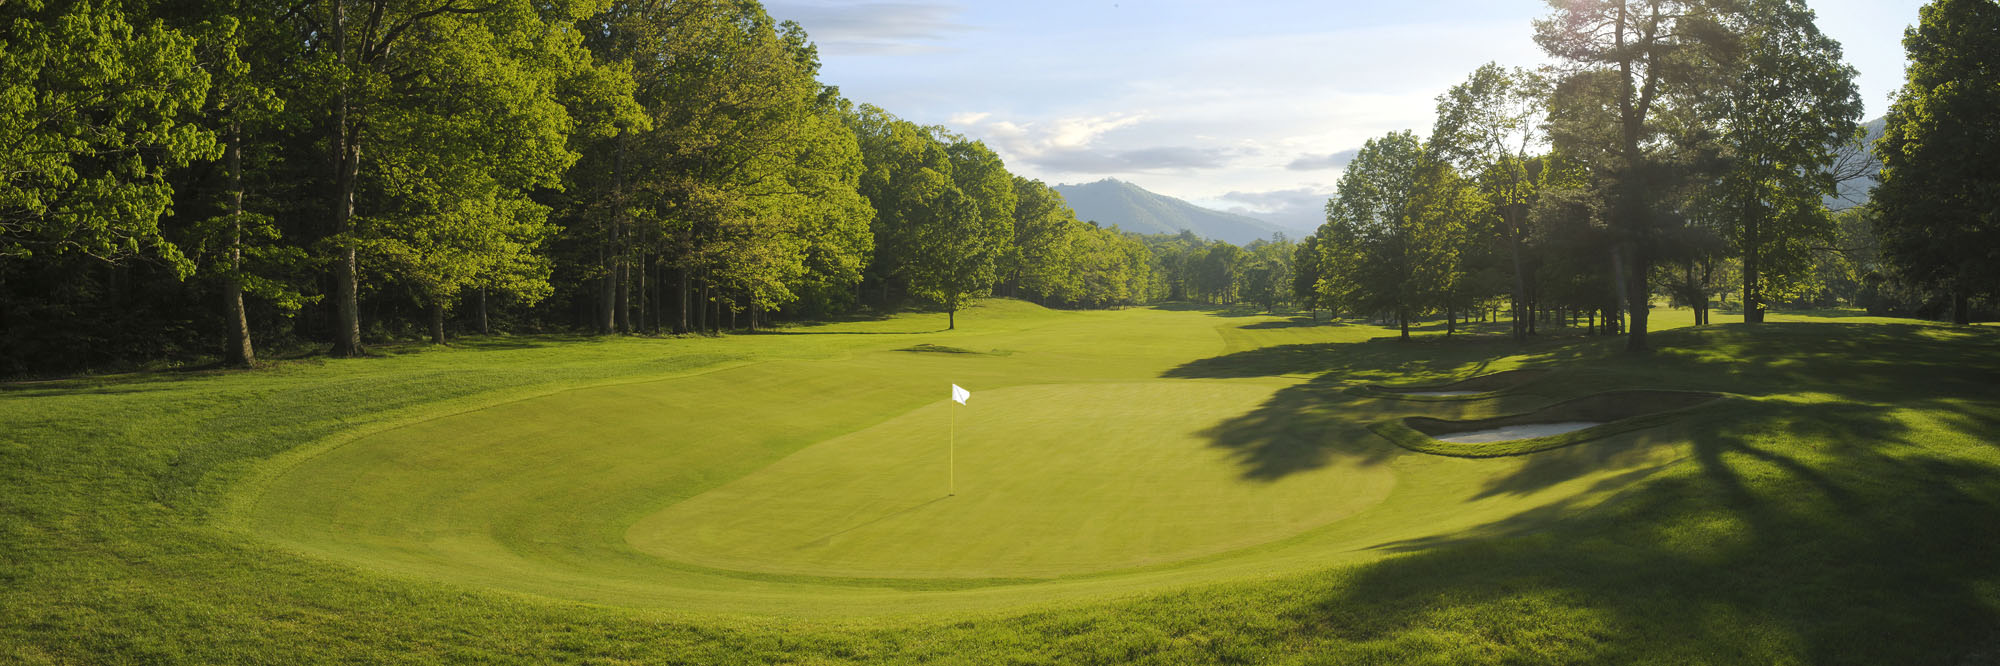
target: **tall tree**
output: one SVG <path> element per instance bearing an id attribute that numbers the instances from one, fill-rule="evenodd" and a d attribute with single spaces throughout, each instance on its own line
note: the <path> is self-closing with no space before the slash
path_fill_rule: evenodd
<path id="1" fill-rule="evenodd" d="M 1447 166 L 1428 157 L 1424 146 L 1407 130 L 1369 140 L 1348 165 L 1339 182 L 1337 196 L 1327 204 L 1328 221 L 1317 233 L 1321 254 L 1318 260 L 1320 297 L 1331 306 L 1357 315 L 1388 314 L 1397 322 L 1403 338 L 1409 339 L 1409 322 L 1445 300 L 1458 271 L 1455 238 L 1464 233 L 1464 208 L 1477 194 Z"/>
<path id="2" fill-rule="evenodd" d="M 1630 320 L 1627 350 L 1649 350 L 1647 339 L 1651 267 L 1660 236 L 1658 166 L 1653 143 L 1657 107 L 1665 103 L 1687 103 L 1699 95 L 1705 75 L 1733 40 L 1718 22 L 1711 0 L 1548 0 L 1552 14 L 1535 22 L 1537 43 L 1550 55 L 1563 63 L 1566 79 L 1553 94 L 1585 96 L 1568 104 L 1574 109 L 1591 109 L 1596 119 L 1568 124 L 1569 131 L 1590 130 L 1586 135 L 1567 138 L 1598 171 L 1611 233 L 1617 238 L 1614 261 Z"/>
<path id="3" fill-rule="evenodd" d="M 1530 314 L 1527 310 L 1528 276 L 1526 253 L 1529 214 L 1537 193 L 1536 162 L 1531 152 L 1541 140 L 1542 99 L 1546 93 L 1540 79 L 1527 70 L 1503 68 L 1488 62 L 1438 99 L 1437 118 L 1430 141 L 1433 151 L 1465 173 L 1477 174 L 1479 183 L 1502 222 L 1494 227 L 1506 245 L 1511 272 L 1512 334 L 1517 341 L 1526 340 Z"/>
<path id="4" fill-rule="evenodd" d="M 1011 241 L 997 263 L 1002 282 L 1011 296 L 1023 292 L 1039 299 L 1069 296 L 1065 285 L 1074 274 L 1075 262 L 1072 240 L 1086 225 L 1076 220 L 1073 210 L 1064 202 L 1062 195 L 1038 180 L 1031 180 L 1016 176 L 1013 180 L 1016 201 Z"/>
<path id="5" fill-rule="evenodd" d="M 314 45 L 314 62 L 328 80 L 324 100 L 331 119 L 325 125 L 333 155 L 331 232 L 325 242 L 334 275 L 336 317 L 333 353 L 346 357 L 362 353 L 358 303 L 360 279 L 359 250 L 365 245 L 422 239 L 381 235 L 409 227 L 374 223 L 397 215 L 404 224 L 421 215 L 437 215 L 454 205 L 450 180 L 492 180 L 495 187 L 510 190 L 549 186 L 576 158 L 563 143 L 573 123 L 557 100 L 556 83 L 571 70 L 591 63 L 575 23 L 603 8 L 603 0 L 579 0 L 548 3 L 525 0 L 328 0 L 290 8 L 299 40 Z M 419 184 L 433 174 L 420 169 L 469 157 L 481 161 L 452 165 L 454 173 L 442 180 Z M 484 187 L 464 193 L 474 200 L 488 196 Z M 366 187 L 381 200 L 360 202 Z"/>
<path id="6" fill-rule="evenodd" d="M 2000 198 L 2000 113 L 2000 67 L 2000 6 L 1989 0 L 1936 0 L 1920 10 L 1920 22 L 1905 32 L 1904 44 L 1909 57 L 1906 82 L 1890 108 L 1883 138 L 1874 147 L 1884 166 L 1872 197 L 1879 214 L 1875 224 L 1884 256 L 1902 277 L 1922 287 L 1946 291 L 1951 297 L 1953 322 L 1970 323 L 1970 297 L 1995 291 L 2000 282 Z"/>
<path id="7" fill-rule="evenodd" d="M 1853 68 L 1842 63 L 1840 44 L 1816 29 L 1813 12 L 1800 0 L 1751 0 L 1724 18 L 1743 43 L 1739 56 L 1724 64 L 1727 79 L 1708 99 L 1719 107 L 1720 139 L 1729 166 L 1720 185 L 1732 214 L 1722 216 L 1724 233 L 1742 259 L 1743 315 L 1747 323 L 1761 323 L 1773 283 L 1781 288 L 1810 274 L 1816 246 L 1824 246 L 1834 232 L 1833 219 L 1821 201 L 1834 193 L 1837 183 L 1832 169 L 1840 146 L 1856 133 L 1862 107 Z"/>
<path id="8" fill-rule="evenodd" d="M 936 171 L 922 170 L 912 178 L 903 211 L 916 221 L 910 238 L 912 254 L 908 269 L 911 293 L 943 308 L 948 312 L 948 328 L 955 329 L 955 313 L 965 302 L 991 288 L 995 281 L 995 262 L 1001 251 L 976 198 L 967 195 Z"/>

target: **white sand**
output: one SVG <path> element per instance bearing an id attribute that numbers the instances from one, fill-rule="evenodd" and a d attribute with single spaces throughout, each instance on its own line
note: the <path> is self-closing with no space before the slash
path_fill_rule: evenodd
<path id="1" fill-rule="evenodd" d="M 1483 443 L 1551 436 L 1584 429 L 1602 424 L 1601 422 L 1579 421 L 1514 425 L 1491 429 L 1453 433 L 1434 437 L 1440 441 L 1454 443 Z"/>

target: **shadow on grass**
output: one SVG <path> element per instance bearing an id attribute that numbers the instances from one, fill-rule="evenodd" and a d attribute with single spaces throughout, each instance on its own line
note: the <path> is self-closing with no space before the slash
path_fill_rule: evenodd
<path id="1" fill-rule="evenodd" d="M 1275 313 L 1250 305 L 1235 304 L 1231 305 L 1207 304 L 1174 301 L 1149 305 L 1153 309 L 1177 312 L 1201 312 L 1208 313 L 1213 316 L 1234 318 L 1258 316 L 1279 316 L 1279 313 Z"/>
<path id="2" fill-rule="evenodd" d="M 1243 325 L 1237 328 L 1245 330 L 1267 330 L 1324 327 L 1340 327 L 1352 325 L 1351 323 L 1335 319 L 1327 319 L 1311 318 L 1304 316 L 1293 316 L 1286 319 L 1260 322 Z"/>
<path id="3" fill-rule="evenodd" d="M 1600 470 L 1642 465 L 1598 484 L 1611 498 L 1561 501 L 1446 537 L 1378 544 L 1403 555 L 1320 580 L 1282 623 L 1321 646 L 1365 646 L 1360 651 L 1442 662 L 1605 663 L 1994 663 L 2000 644 L 2000 484 L 2000 334 L 1917 325 L 1787 323 L 1674 330 L 1656 334 L 1656 354 L 1617 353 L 1615 338 L 1546 347 L 1521 360 L 1524 367 L 1565 367 L 1561 380 L 1535 386 L 1546 401 L 1620 388 L 1719 390 L 1766 397 L 1644 431 L 1528 456 L 1520 467 L 1491 481 L 1477 497 L 1523 496 Z M 1263 348 L 1190 363 L 1165 373 L 1170 377 L 1237 377 L 1306 372 L 1321 378 L 1280 392 L 1261 408 L 1211 431 L 1215 446 L 1236 449 L 1245 478 L 1268 479 L 1324 464 L 1335 455 L 1269 435 L 1280 431 L 1340 433 L 1340 420 L 1369 418 L 1378 402 L 1330 392 L 1341 380 L 1469 374 L 1517 350 L 1478 343 L 1441 347 L 1367 342 Z M 1645 464 L 1663 443 L 1686 452 L 1678 461 Z"/>
<path id="4" fill-rule="evenodd" d="M 1506 339 L 1458 338 L 1415 344 L 1379 339 L 1364 342 L 1276 345 L 1189 362 L 1163 373 L 1165 378 L 1218 379 L 1310 374 L 1314 381 L 1282 389 L 1256 410 L 1221 423 L 1206 433 L 1217 447 L 1235 450 L 1246 478 L 1268 480 L 1325 465 L 1331 454 L 1312 454 L 1313 446 L 1292 441 L 1313 429 L 1371 422 L 1391 415 L 1377 401 L 1333 395 L 1339 385 L 1355 383 L 1413 384 L 1484 374 L 1500 360 L 1520 354 L 1523 368 L 1566 369 L 1561 382 L 1540 382 L 1527 390 L 1527 397 L 1550 401 L 1621 389 L 1720 391 L 1749 395 L 1820 394 L 1828 416 L 1881 415 L 1870 403 L 1907 404 L 1920 397 L 1995 396 L 2000 383 L 2000 331 L 1903 325 L 1824 323 L 1766 323 L 1753 328 L 1740 325 L 1669 330 L 1655 335 L 1656 354 L 1634 355 L 1621 352 L 1622 337 L 1596 337 L 1534 340 L 1524 346 Z M 1580 474 L 1613 462 L 1604 448 L 1586 445 L 1538 455 L 1529 466 L 1565 465 Z M 1759 419 L 1786 418 L 1782 411 L 1742 415 L 1732 408 L 1730 418 Z M 1812 429 L 1810 418 L 1787 420 L 1798 429 Z M 1758 401 L 1751 411 L 1780 404 Z M 1853 432 L 1869 432 L 1850 421 L 1828 421 L 1849 423 Z M 1277 436 L 1290 423 L 1293 435 Z"/>
<path id="5" fill-rule="evenodd" d="M 736 334 L 753 335 L 798 336 L 825 336 L 870 335 L 911 335 L 944 333 L 951 329 L 940 328 L 926 331 L 810 331 L 775 329 L 760 329 L 754 332 L 748 331 L 737 332 Z"/>
<path id="6" fill-rule="evenodd" d="M 1487 646 L 1486 660 L 1602 663 L 1983 663 L 2000 632 L 2000 523 L 2000 461 L 1979 430 L 1913 430 L 1884 406 L 1788 403 L 1773 406 L 1754 419 L 1721 419 L 1692 423 L 1682 433 L 1692 454 L 1682 462 L 1635 470 L 1606 484 L 1653 477 L 1594 508 L 1559 502 L 1447 538 L 1381 544 L 1406 556 L 1365 567 L 1294 614 L 1293 620 L 1347 640 L 1398 642 L 1419 631 L 1474 631 Z M 1593 463 L 1587 446 L 1570 450 L 1572 459 L 1525 467 L 1488 492 L 1522 492 L 1566 479 Z"/>
<path id="7" fill-rule="evenodd" d="M 1376 466 L 1403 454 L 1405 450 L 1374 439 L 1363 426 L 1371 410 L 1364 400 L 1342 393 L 1343 385 L 1336 382 L 1316 381 L 1280 390 L 1251 412 L 1230 419 L 1200 433 L 1209 439 L 1211 446 L 1228 451 L 1244 478 L 1257 481 L 1275 481 L 1293 474 L 1322 468 L 1337 461 Z"/>

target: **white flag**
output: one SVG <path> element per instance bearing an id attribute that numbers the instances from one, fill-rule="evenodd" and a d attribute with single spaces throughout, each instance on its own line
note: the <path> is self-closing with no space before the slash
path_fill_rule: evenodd
<path id="1" fill-rule="evenodd" d="M 971 395 L 969 391 L 955 384 L 951 384 L 951 399 L 963 405 L 967 403 L 967 401 Z"/>

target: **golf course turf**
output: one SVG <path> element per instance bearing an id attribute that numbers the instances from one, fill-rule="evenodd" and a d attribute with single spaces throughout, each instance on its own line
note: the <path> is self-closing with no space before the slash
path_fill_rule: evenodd
<path id="1" fill-rule="evenodd" d="M 1398 342 L 1380 326 L 1180 307 L 1068 313 L 997 299 L 960 313 L 953 332 L 940 315 L 918 314 L 717 338 L 646 339 L 476 338 L 445 350 L 393 349 L 374 359 L 293 361 L 254 372 L 170 373 L 11 384 L 1 391 L 0 660 L 33 663 L 168 661 L 960 662 L 1656 662 L 1950 663 L 2000 651 L 2000 330 L 1853 317 L 1774 317 L 1770 324 L 1687 328 L 1685 311 L 1655 311 L 1658 352 L 1638 357 L 1618 351 L 1620 341 L 1561 329 L 1523 346 L 1490 332 Z M 1724 392 L 1732 397 L 1558 448 L 1484 459 L 1406 449 L 1370 427 L 1410 418 L 1477 422 L 1618 391 Z M 1437 385 L 1520 368 L 1552 374 L 1478 399 L 1425 401 L 1368 396 L 1353 387 Z M 964 407 L 946 397 L 951 382 L 973 391 Z"/>

